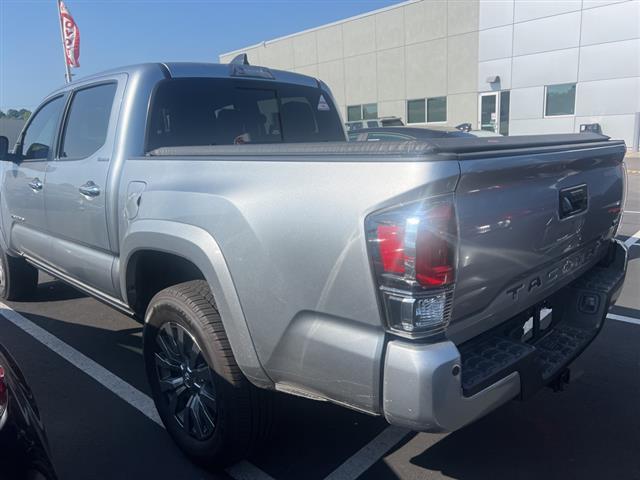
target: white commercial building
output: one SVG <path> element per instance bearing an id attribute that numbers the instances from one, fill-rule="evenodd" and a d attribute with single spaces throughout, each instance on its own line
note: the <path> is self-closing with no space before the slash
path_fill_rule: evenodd
<path id="1" fill-rule="evenodd" d="M 470 122 L 476 127 L 512 134 L 576 132 L 581 124 L 600 123 L 604 134 L 625 140 L 630 148 L 637 141 L 640 119 L 640 0 L 615 1 L 609 0 L 412 0 L 302 32 L 271 40 L 221 55 L 220 62 L 227 62 L 240 53 L 247 53 L 251 63 L 268 67 L 296 71 L 322 79 L 330 86 L 346 120 L 354 120 L 390 116 L 400 116 L 406 123 L 448 125 Z"/>

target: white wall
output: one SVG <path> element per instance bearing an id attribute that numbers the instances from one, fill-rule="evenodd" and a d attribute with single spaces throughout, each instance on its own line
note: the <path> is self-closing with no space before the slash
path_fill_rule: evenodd
<path id="1" fill-rule="evenodd" d="M 477 115 L 478 51 L 479 0 L 427 0 L 407 2 L 373 13 L 244 49 L 250 61 L 274 68 L 288 69 L 320 77 L 329 85 L 344 115 L 347 105 L 377 103 L 379 115 L 395 115 L 406 118 L 406 100 L 448 95 L 448 118 L 457 122 L 474 121 Z M 235 54 L 221 55 L 221 62 L 229 61 Z"/>
<path id="2" fill-rule="evenodd" d="M 615 138 L 623 138 L 630 147 L 633 141 L 634 113 L 640 111 L 640 1 L 591 0 L 573 1 L 498 0 L 494 1 L 481 1 L 479 16 L 481 29 L 479 35 L 478 91 L 511 89 L 510 108 L 510 134 L 565 132 L 578 131 L 581 123 L 600 123 L 605 133 Z M 545 85 L 577 82 L 575 115 L 544 118 Z M 500 75 L 501 85 L 491 85 L 486 82 L 487 77 Z"/>
<path id="3" fill-rule="evenodd" d="M 477 122 L 479 93 L 494 90 L 511 90 L 510 115 L 510 133 L 538 133 L 576 131 L 581 123 L 600 122 L 606 134 L 632 143 L 633 137 L 633 113 L 640 111 L 640 0 L 412 0 L 368 14 L 245 49 L 251 62 L 275 68 L 289 69 L 321 78 L 329 85 L 344 116 L 348 104 L 377 103 L 379 115 L 395 115 L 406 118 L 406 100 L 447 95 L 448 123 Z M 544 118 L 544 94 L 546 85 L 577 82 L 575 115 L 558 118 Z M 487 78 L 500 76 L 500 83 L 488 83 Z M 234 54 L 221 56 L 221 61 L 228 61 Z"/>

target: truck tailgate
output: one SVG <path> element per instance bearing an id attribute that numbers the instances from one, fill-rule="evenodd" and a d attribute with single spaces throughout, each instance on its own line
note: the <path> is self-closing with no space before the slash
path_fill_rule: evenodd
<path id="1" fill-rule="evenodd" d="M 459 226 L 458 270 L 451 324 L 448 333 L 455 342 L 463 342 L 491 328 L 542 300 L 586 271 L 605 253 L 607 240 L 614 236 L 620 218 L 624 188 L 624 142 L 610 142 L 529 148 L 520 148 L 499 152 L 460 153 L 461 178 L 456 190 L 456 204 Z"/>

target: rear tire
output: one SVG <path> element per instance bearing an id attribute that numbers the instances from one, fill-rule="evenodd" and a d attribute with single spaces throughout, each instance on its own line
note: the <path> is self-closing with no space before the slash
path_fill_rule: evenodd
<path id="1" fill-rule="evenodd" d="M 24 258 L 10 256 L 3 252 L 0 252 L 0 297 L 5 300 L 15 301 L 22 300 L 28 300 L 33 297 L 37 288 L 38 280 L 38 270 L 34 267 L 26 262 Z"/>
<path id="2" fill-rule="evenodd" d="M 228 466 L 244 458 L 268 436 L 273 411 L 271 393 L 257 388 L 250 384 L 241 372 L 235 360 L 219 314 L 207 283 L 201 279 L 169 287 L 155 295 L 148 306 L 144 334 L 144 355 L 147 374 L 156 406 L 166 428 L 181 449 L 197 463 L 218 467 Z"/>

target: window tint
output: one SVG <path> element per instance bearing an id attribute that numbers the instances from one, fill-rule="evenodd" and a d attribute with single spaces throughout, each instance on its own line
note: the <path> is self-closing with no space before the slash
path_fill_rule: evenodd
<path id="1" fill-rule="evenodd" d="M 374 128 L 378 127 L 378 122 L 376 121 L 368 121 L 367 123 L 367 127 L 370 128 Z"/>
<path id="2" fill-rule="evenodd" d="M 64 104 L 63 97 L 57 97 L 46 104 L 34 114 L 24 135 L 20 152 L 23 156 L 23 160 L 31 160 L 46 159 L 52 147 L 60 114 Z"/>
<path id="3" fill-rule="evenodd" d="M 117 86 L 114 82 L 77 91 L 72 98 L 71 105 L 67 116 L 60 156 L 62 158 L 74 159 L 87 157 L 99 150 L 105 142 L 106 138 L 113 101 Z"/>
<path id="4" fill-rule="evenodd" d="M 147 150 L 171 146 L 219 145 L 254 143 L 282 143 L 344 141 L 345 137 L 339 117 L 330 98 L 317 88 L 253 80 L 182 78 L 161 81 L 153 97 L 148 124 Z"/>
<path id="5" fill-rule="evenodd" d="M 354 106 L 348 106 L 347 109 L 347 120 L 349 121 L 353 121 L 362 120 L 362 112 L 361 105 L 356 105 Z"/>
<path id="6" fill-rule="evenodd" d="M 407 123 L 423 123 L 426 121 L 425 110 L 425 99 L 420 99 L 418 100 L 409 100 L 407 103 Z"/>
<path id="7" fill-rule="evenodd" d="M 574 115 L 575 103 L 576 84 L 563 84 L 561 85 L 551 85 L 546 87 L 545 116 L 567 115 Z"/>
<path id="8" fill-rule="evenodd" d="M 446 97 L 436 97 L 432 98 L 427 98 L 427 122 L 445 122 L 447 117 L 446 116 Z"/>
<path id="9" fill-rule="evenodd" d="M 366 120 L 369 119 L 375 119 L 378 117 L 377 108 L 377 104 L 375 103 L 370 103 L 372 104 L 368 104 L 362 105 L 363 116 L 361 117 Z"/>

